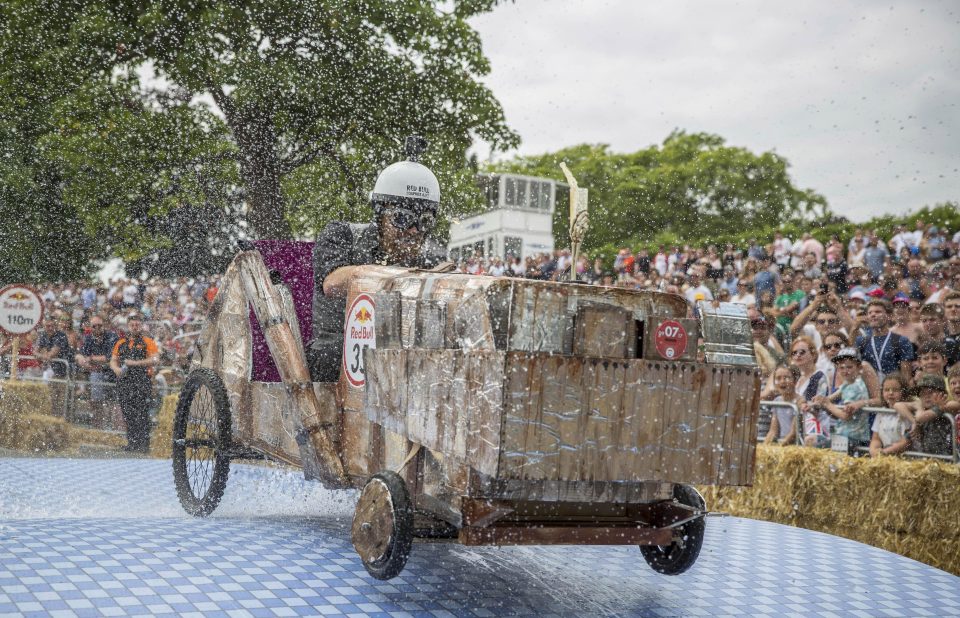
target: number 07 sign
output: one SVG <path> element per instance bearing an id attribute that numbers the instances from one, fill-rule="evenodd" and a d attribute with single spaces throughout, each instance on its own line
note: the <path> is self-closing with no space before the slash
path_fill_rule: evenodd
<path id="1" fill-rule="evenodd" d="M 375 325 L 375 307 L 372 297 L 367 294 L 359 294 L 353 302 L 347 314 L 344 336 L 343 369 L 350 384 L 357 387 L 365 385 L 364 352 L 367 348 L 376 348 Z"/>
<path id="2" fill-rule="evenodd" d="M 676 359 L 682 356 L 686 350 L 687 344 L 687 334 L 682 324 L 673 320 L 664 320 L 658 327 L 655 332 L 655 346 L 658 353 L 665 359 Z"/>

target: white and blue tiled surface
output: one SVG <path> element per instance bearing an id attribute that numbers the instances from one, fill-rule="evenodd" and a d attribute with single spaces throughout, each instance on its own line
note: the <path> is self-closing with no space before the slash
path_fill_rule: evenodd
<path id="1" fill-rule="evenodd" d="M 149 460 L 0 459 L 0 616 L 228 615 L 237 616 L 353 615 L 374 616 L 628 615 L 633 616 L 960 616 L 960 578 L 888 552 L 824 534 L 769 523 L 733 518 L 710 518 L 700 561 L 680 577 L 661 576 L 648 569 L 636 547 L 541 547 L 469 548 L 447 544 L 416 544 L 404 573 L 387 583 L 369 578 L 350 545 L 349 526 L 355 495 L 350 492 L 330 492 L 290 471 L 235 465 L 221 507 L 207 520 L 190 519 L 180 510 L 173 487 L 169 462 Z"/>

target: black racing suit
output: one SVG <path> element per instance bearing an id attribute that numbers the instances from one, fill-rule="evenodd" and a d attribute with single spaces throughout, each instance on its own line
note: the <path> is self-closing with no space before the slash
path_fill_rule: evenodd
<path id="1" fill-rule="evenodd" d="M 429 268 L 443 260 L 443 249 L 429 239 L 424 244 L 420 254 L 410 263 L 391 262 L 380 247 L 379 230 L 377 224 L 352 224 L 344 222 L 331 222 L 317 237 L 313 251 L 314 286 L 312 339 L 307 350 L 308 363 L 313 381 L 332 382 L 338 380 L 343 345 L 346 305 L 346 297 L 326 297 L 323 292 L 324 279 L 333 271 L 344 266 L 369 265 L 376 264 L 424 268 Z"/>

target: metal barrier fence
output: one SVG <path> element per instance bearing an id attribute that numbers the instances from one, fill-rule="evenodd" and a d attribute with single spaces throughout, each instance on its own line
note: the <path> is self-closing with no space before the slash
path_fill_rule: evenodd
<path id="1" fill-rule="evenodd" d="M 802 417 L 797 406 L 791 403 L 779 401 L 761 401 L 758 422 L 758 441 L 764 441 L 769 432 L 773 415 L 777 409 L 789 409 L 793 413 L 796 435 L 796 445 L 804 446 L 803 435 Z M 939 454 L 910 450 L 900 453 L 902 456 L 919 458 L 938 459 L 949 461 L 960 464 L 960 445 L 957 440 L 957 431 L 956 416 L 945 412 L 942 417 L 950 423 L 950 434 L 951 454 Z M 887 408 L 864 408 L 863 412 L 869 414 L 887 414 L 898 415 L 897 411 Z M 869 453 L 869 447 L 863 446 L 856 446 L 853 450 L 859 453 Z"/>
<path id="2" fill-rule="evenodd" d="M 60 359 L 54 359 L 47 364 L 63 363 L 65 370 L 65 377 L 44 377 L 35 373 L 23 373 L 18 371 L 19 380 L 30 383 L 47 385 L 51 396 L 51 409 L 41 411 L 64 419 L 73 424 L 109 431 L 125 431 L 125 424 L 120 411 L 116 382 L 100 378 L 96 372 L 92 375 L 88 372 Z M 164 396 L 178 391 L 180 386 L 168 386 L 164 380 L 154 380 L 154 396 L 151 400 L 149 410 L 151 421 L 155 420 Z M 0 370 L 0 377 L 5 380 L 10 378 L 9 366 L 10 362 L 9 354 L 1 357 L 3 366 Z M 36 360 L 35 357 L 20 355 L 19 360 Z"/>
<path id="3" fill-rule="evenodd" d="M 949 422 L 950 430 L 950 436 L 951 454 L 936 454 L 910 450 L 900 453 L 900 456 L 920 458 L 931 458 L 940 459 L 956 463 L 960 463 L 960 448 L 957 441 L 957 428 L 955 416 L 949 413 L 944 413 L 943 418 Z M 895 410 L 888 408 L 864 408 L 863 411 L 869 414 L 882 414 L 900 416 Z M 869 453 L 869 447 L 859 447 L 855 450 L 862 453 Z"/>
<path id="4" fill-rule="evenodd" d="M 803 445 L 803 437 L 801 416 L 798 408 L 794 403 L 779 401 L 760 401 L 760 411 L 758 423 L 758 440 L 762 441 L 767 437 L 772 421 L 772 417 L 776 409 L 787 409 L 791 410 L 793 415 L 796 435 L 795 442 L 798 445 Z"/>

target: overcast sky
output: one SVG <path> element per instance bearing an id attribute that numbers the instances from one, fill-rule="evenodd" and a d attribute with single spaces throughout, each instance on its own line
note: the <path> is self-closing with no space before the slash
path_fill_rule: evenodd
<path id="1" fill-rule="evenodd" d="M 789 160 L 794 184 L 823 193 L 834 211 L 855 220 L 960 198 L 960 1 L 935 2 L 706 2 L 643 2 L 635 0 L 515 0 L 473 20 L 493 69 L 485 80 L 504 107 L 508 124 L 522 136 L 521 154 L 537 154 L 579 143 L 607 143 L 618 152 L 630 152 L 661 142 L 674 128 L 720 134 L 729 144 L 757 151 L 773 150 Z"/>

